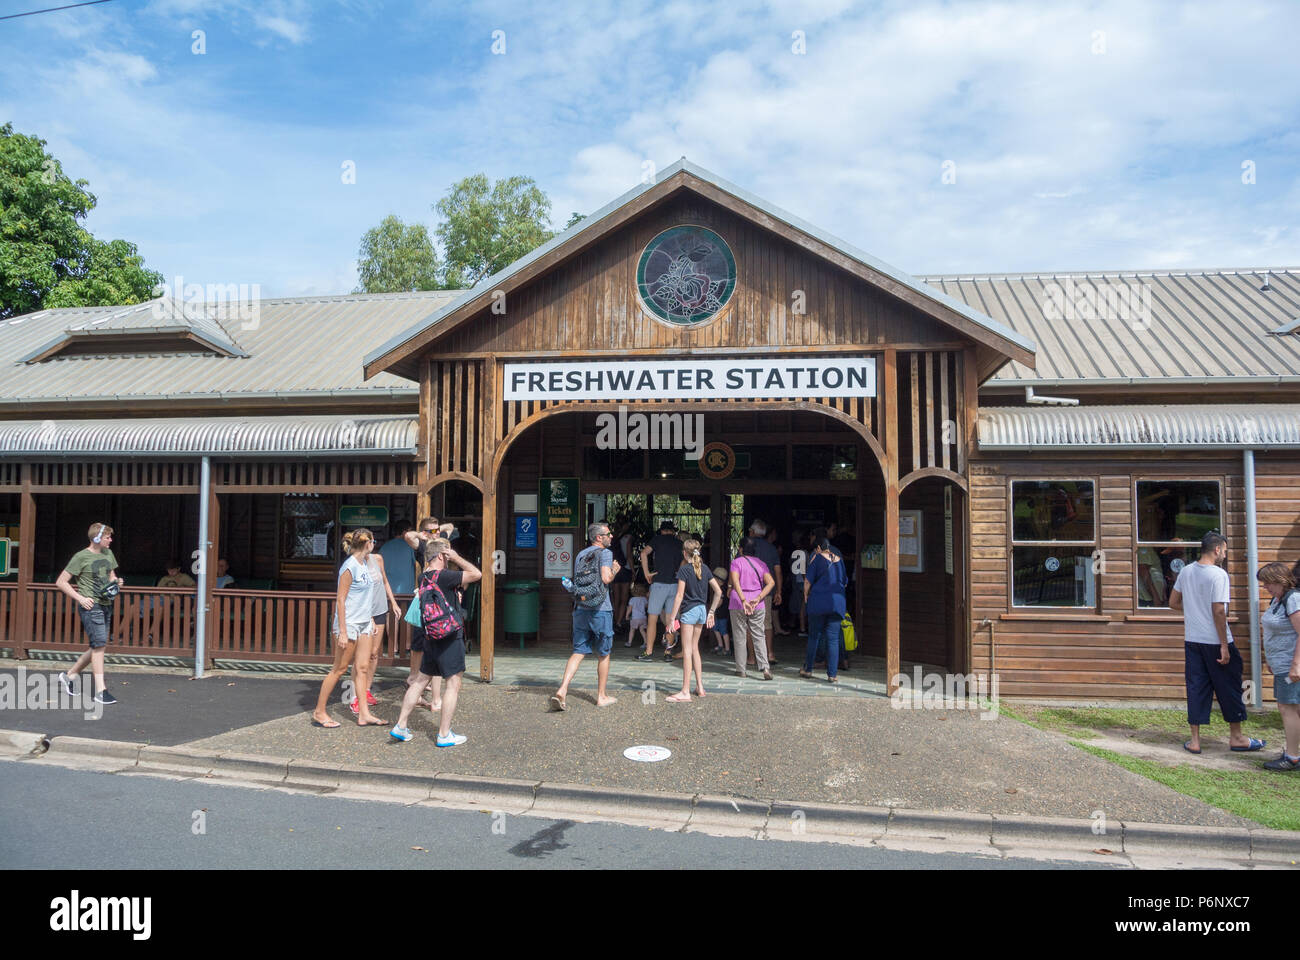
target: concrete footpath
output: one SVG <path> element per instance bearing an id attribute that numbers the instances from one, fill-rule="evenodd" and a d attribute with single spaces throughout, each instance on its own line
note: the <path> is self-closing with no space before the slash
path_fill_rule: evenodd
<path id="1" fill-rule="evenodd" d="M 341 727 L 323 730 L 309 725 L 320 677 L 225 673 L 196 681 L 181 673 L 119 667 L 109 677 L 121 702 L 94 719 L 70 709 L 2 709 L 0 727 L 10 729 L 8 754 L 57 763 L 75 756 L 122 770 L 253 779 L 282 786 L 402 797 L 411 802 L 467 802 L 478 808 L 601 817 L 680 829 L 706 825 L 764 837 L 793 832 L 864 841 L 909 832 L 1003 849 L 1029 841 L 1035 845 L 1064 843 L 1079 853 L 1105 857 L 1129 850 L 1194 851 L 1229 862 L 1291 863 L 1300 859 L 1300 835 L 1268 830 L 1080 751 L 1060 736 L 969 710 L 896 709 L 881 696 L 817 697 L 718 692 L 685 704 L 668 704 L 664 685 L 618 691 L 619 703 L 598 710 L 589 691 L 574 689 L 567 713 L 547 712 L 548 685 L 465 683 L 454 727 L 469 743 L 451 750 L 435 748 L 436 717 L 418 709 L 411 722 L 415 740 L 398 744 L 381 727 L 358 728 L 340 701 L 330 707 Z M 377 717 L 395 721 L 404 681 L 393 677 L 376 683 Z M 638 744 L 667 747 L 673 756 L 656 764 L 627 760 L 622 751 Z"/>

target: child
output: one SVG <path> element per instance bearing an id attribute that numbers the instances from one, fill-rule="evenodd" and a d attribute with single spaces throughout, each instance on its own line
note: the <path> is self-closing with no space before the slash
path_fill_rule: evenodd
<path id="1" fill-rule="evenodd" d="M 729 618 L 725 616 L 715 618 L 713 632 L 715 644 L 713 650 L 714 654 L 721 653 L 727 656 L 731 655 L 730 627 Z M 714 576 L 719 582 L 724 594 L 728 588 L 728 571 L 722 566 L 713 569 Z"/>
<path id="2" fill-rule="evenodd" d="M 633 583 L 631 589 L 631 597 L 628 602 L 629 631 L 625 647 L 632 647 L 634 637 L 638 630 L 641 632 L 643 645 L 646 640 L 647 620 L 648 589 L 645 583 L 639 581 Z"/>

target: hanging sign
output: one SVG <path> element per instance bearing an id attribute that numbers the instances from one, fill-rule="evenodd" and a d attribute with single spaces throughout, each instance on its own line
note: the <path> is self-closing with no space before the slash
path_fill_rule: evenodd
<path id="1" fill-rule="evenodd" d="M 581 503 L 579 496 L 579 480 L 575 478 L 542 478 L 539 488 L 540 527 L 579 527 Z"/>
<path id="2" fill-rule="evenodd" d="M 387 506 L 353 505 L 345 505 L 339 507 L 339 525 L 345 527 L 386 527 L 389 519 L 389 510 Z"/>
<path id="3" fill-rule="evenodd" d="M 701 359 L 508 363 L 504 365 L 504 400 L 509 401 L 645 399 L 664 400 L 735 399 L 805 399 L 835 397 L 874 397 L 876 393 L 875 359 L 868 356 L 800 359 L 751 358 L 720 360 Z"/>
<path id="4" fill-rule="evenodd" d="M 8 576 L 10 572 L 10 554 L 11 540 L 0 537 L 0 577 Z"/>

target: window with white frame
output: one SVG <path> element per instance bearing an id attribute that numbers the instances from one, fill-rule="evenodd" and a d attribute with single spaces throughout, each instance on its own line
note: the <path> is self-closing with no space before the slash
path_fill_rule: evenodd
<path id="1" fill-rule="evenodd" d="M 1136 531 L 1135 564 L 1135 592 L 1138 608 L 1160 609 L 1169 607 L 1168 598 L 1179 573 L 1186 564 L 1197 562 L 1201 538 L 1208 532 L 1222 530 L 1222 508 L 1220 483 L 1216 480 L 1139 480 L 1135 480 Z"/>
<path id="2" fill-rule="evenodd" d="M 1011 483 L 1011 513 L 1012 539 L 1011 558 L 1013 607 L 1096 608 L 1096 562 L 1095 483 L 1091 480 L 1018 480 Z"/>

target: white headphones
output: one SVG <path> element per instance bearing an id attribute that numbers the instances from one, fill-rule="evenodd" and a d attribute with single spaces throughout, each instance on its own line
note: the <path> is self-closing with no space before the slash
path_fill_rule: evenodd
<path id="1" fill-rule="evenodd" d="M 100 529 L 97 533 L 93 538 L 92 542 L 98 544 L 102 541 L 103 533 L 105 525 L 101 521 L 100 525 Z"/>

